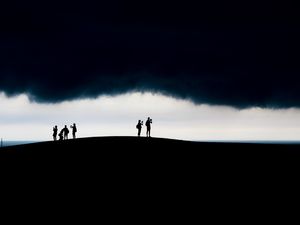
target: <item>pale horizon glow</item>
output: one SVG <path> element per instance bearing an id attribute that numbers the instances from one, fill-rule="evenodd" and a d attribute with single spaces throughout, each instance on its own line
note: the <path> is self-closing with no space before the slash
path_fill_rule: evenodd
<path id="1" fill-rule="evenodd" d="M 300 108 L 278 109 L 267 109 L 255 107 L 241 110 L 226 106 L 196 105 L 189 101 L 172 98 L 159 94 L 134 92 L 116 96 L 100 96 L 94 99 L 82 99 L 71 101 L 66 101 L 54 104 L 30 102 L 28 96 L 24 94 L 8 98 L 4 93 L 0 93 L 1 108 L 0 113 L 0 138 L 6 141 L 25 140 L 45 141 L 52 140 L 52 126 L 57 125 L 59 130 L 65 125 L 69 126 L 75 122 L 78 127 L 77 137 L 114 136 L 137 136 L 135 125 L 139 119 L 145 121 L 147 117 L 151 117 L 153 121 L 151 133 L 153 137 L 172 138 L 186 140 L 209 141 L 221 141 L 232 140 L 241 141 L 246 140 L 300 141 Z M 146 129 L 143 127 L 141 136 L 145 136 Z"/>

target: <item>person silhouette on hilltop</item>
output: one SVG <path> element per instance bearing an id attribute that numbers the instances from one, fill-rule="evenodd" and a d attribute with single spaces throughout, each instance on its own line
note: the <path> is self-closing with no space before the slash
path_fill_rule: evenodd
<path id="1" fill-rule="evenodd" d="M 63 140 L 64 132 L 64 128 L 60 131 L 59 136 L 59 141 L 62 141 Z"/>
<path id="2" fill-rule="evenodd" d="M 72 123 L 74 124 L 69 127 L 72 129 L 72 134 L 74 140 L 76 137 L 77 128 L 75 123 Z"/>
<path id="3" fill-rule="evenodd" d="M 137 123 L 136 127 L 138 130 L 138 137 L 140 137 L 142 127 L 143 123 L 143 121 L 139 120 L 138 121 L 138 125 Z"/>
<path id="4" fill-rule="evenodd" d="M 152 118 L 151 120 L 149 116 L 145 124 L 147 128 L 146 135 L 147 137 L 151 137 L 150 134 L 151 128 Z"/>
<path id="5" fill-rule="evenodd" d="M 57 139 L 57 134 L 58 130 L 57 126 L 54 126 L 53 129 L 53 140 L 56 141 Z"/>
<path id="6" fill-rule="evenodd" d="M 64 136 L 64 140 L 67 140 L 68 139 L 69 129 L 68 130 L 67 125 L 64 125 L 66 126 L 62 129 L 65 130 L 63 132 Z"/>

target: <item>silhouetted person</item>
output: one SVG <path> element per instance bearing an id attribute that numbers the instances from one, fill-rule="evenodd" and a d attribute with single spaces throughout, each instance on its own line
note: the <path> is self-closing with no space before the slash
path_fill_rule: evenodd
<path id="1" fill-rule="evenodd" d="M 63 128 L 64 132 L 63 130 L 64 137 L 64 140 L 67 140 L 68 138 L 69 130 L 65 124 L 65 127 Z"/>
<path id="2" fill-rule="evenodd" d="M 57 134 L 58 130 L 57 126 L 54 126 L 53 129 L 53 140 L 56 141 L 57 139 Z"/>
<path id="3" fill-rule="evenodd" d="M 151 120 L 149 116 L 145 124 L 147 128 L 146 135 L 147 137 L 151 137 L 150 134 L 151 128 L 152 118 Z"/>
<path id="4" fill-rule="evenodd" d="M 75 122 L 74 124 L 69 127 L 73 130 L 72 131 L 73 139 L 77 138 L 76 137 L 77 128 Z"/>
<path id="5" fill-rule="evenodd" d="M 139 120 L 138 121 L 138 125 L 137 123 L 136 127 L 138 130 L 138 138 L 140 136 L 143 123 L 143 121 Z"/>
<path id="6" fill-rule="evenodd" d="M 62 141 L 63 140 L 64 132 L 64 128 L 60 131 L 59 136 L 59 140 Z"/>

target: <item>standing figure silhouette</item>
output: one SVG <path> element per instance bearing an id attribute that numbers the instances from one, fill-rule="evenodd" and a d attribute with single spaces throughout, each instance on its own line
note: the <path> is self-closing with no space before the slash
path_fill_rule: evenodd
<path id="1" fill-rule="evenodd" d="M 151 120 L 149 116 L 145 124 L 147 128 L 146 135 L 147 137 L 151 137 L 150 134 L 151 128 L 152 118 Z"/>
<path id="2" fill-rule="evenodd" d="M 67 140 L 68 138 L 69 130 L 65 124 L 65 127 L 63 128 L 64 132 L 63 130 L 64 136 L 64 140 Z"/>
<path id="3" fill-rule="evenodd" d="M 58 130 L 57 126 L 54 126 L 53 129 L 53 140 L 56 141 L 57 139 L 57 134 Z"/>
<path id="4" fill-rule="evenodd" d="M 77 128 L 75 123 L 72 123 L 74 124 L 69 127 L 72 129 L 72 134 L 74 140 L 76 137 Z"/>
<path id="5" fill-rule="evenodd" d="M 138 121 L 138 125 L 137 123 L 136 127 L 138 130 L 138 137 L 140 137 L 142 127 L 143 123 L 143 121 L 139 120 Z"/>

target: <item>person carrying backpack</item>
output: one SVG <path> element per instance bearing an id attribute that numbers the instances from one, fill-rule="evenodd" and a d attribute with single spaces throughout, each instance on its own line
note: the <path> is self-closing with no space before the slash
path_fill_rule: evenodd
<path id="1" fill-rule="evenodd" d="M 142 127 L 143 123 L 143 121 L 139 120 L 138 121 L 138 125 L 137 123 L 136 127 L 138 130 L 138 137 L 140 137 Z"/>

